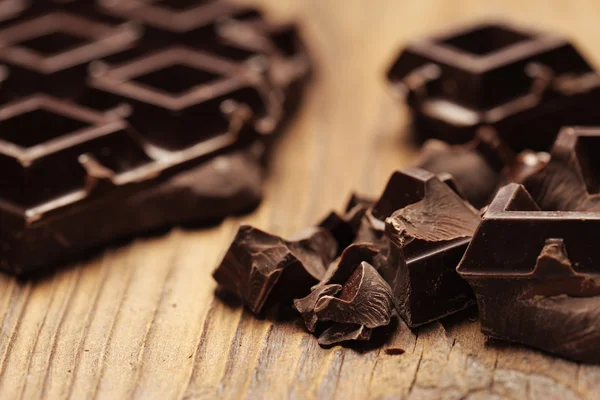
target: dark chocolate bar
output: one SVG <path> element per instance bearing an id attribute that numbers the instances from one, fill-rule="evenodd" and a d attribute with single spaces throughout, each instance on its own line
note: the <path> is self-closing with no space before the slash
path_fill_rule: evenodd
<path id="1" fill-rule="evenodd" d="M 600 123 L 600 109 L 594 105 L 600 100 L 600 77 L 570 42 L 558 35 L 531 31 L 503 22 L 485 22 L 452 31 L 435 37 L 414 41 L 407 46 L 390 68 L 387 76 L 399 94 L 405 98 L 414 115 L 414 122 L 418 139 L 436 138 L 451 143 L 464 143 L 472 139 L 477 129 L 482 126 L 492 126 L 506 144 L 515 151 L 527 149 L 548 150 L 562 125 L 587 125 Z"/>
<path id="2" fill-rule="evenodd" d="M 473 238 L 457 271 L 472 286 L 477 298 L 482 332 L 492 337 L 525 344 L 578 361 L 600 363 L 600 254 L 597 249 L 597 234 L 600 230 L 600 216 L 597 212 L 577 211 L 542 211 L 522 186 L 517 184 L 510 184 L 501 189 L 491 204 Z"/>
<path id="3" fill-rule="evenodd" d="M 62 1 L 42 0 L 0 14 L 0 62 L 4 63 L 0 96 L 0 165 L 3 169 L 0 184 L 0 269 L 21 274 L 124 237 L 176 224 L 211 221 L 256 207 L 261 198 L 262 162 L 274 135 L 299 96 L 299 83 L 308 75 L 309 60 L 292 24 L 278 25 L 265 21 L 255 9 L 219 0 L 174 2 L 152 1 Z"/>

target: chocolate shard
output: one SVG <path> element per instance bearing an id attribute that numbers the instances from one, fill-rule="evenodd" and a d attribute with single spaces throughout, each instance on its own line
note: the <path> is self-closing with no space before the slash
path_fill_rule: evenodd
<path id="1" fill-rule="evenodd" d="M 397 204 L 401 206 L 385 220 L 385 236 L 389 244 L 386 265 L 380 269 L 380 273 L 392 287 L 398 306 L 398 312 L 411 328 L 424 324 L 461 310 L 472 305 L 474 301 L 471 289 L 456 273 L 455 269 L 480 221 L 479 214 L 450 187 L 444 183 L 433 173 L 417 169 L 408 169 L 394 173 L 383 195 L 388 198 L 383 204 Z"/>
<path id="2" fill-rule="evenodd" d="M 502 174 L 498 188 L 502 187 L 510 183 L 524 184 L 530 177 L 535 175 L 543 169 L 544 169 L 550 160 L 550 154 L 546 152 L 537 152 L 529 150 L 525 150 L 518 154 L 512 162 L 503 169 Z"/>
<path id="3" fill-rule="evenodd" d="M 479 223 L 479 217 L 470 207 L 443 183 L 437 179 L 431 179 L 427 183 L 425 196 L 423 200 L 400 209 L 393 213 L 386 221 L 386 231 L 393 241 L 404 247 L 414 240 L 429 242 L 443 242 L 472 236 Z"/>
<path id="4" fill-rule="evenodd" d="M 357 268 L 362 262 L 366 262 L 372 265 L 379 265 L 385 263 L 380 257 L 380 250 L 371 244 L 363 243 L 357 243 L 349 246 L 345 249 L 340 257 L 330 265 L 318 286 L 337 284 L 344 284 L 350 278 Z"/>
<path id="5" fill-rule="evenodd" d="M 342 286 L 337 284 L 330 284 L 319 286 L 314 288 L 308 296 L 300 299 L 294 299 L 294 306 L 301 314 L 304 320 L 306 327 L 309 332 L 314 332 L 318 323 L 318 319 L 314 309 L 318 301 L 324 296 L 334 296 L 342 290 Z"/>
<path id="6" fill-rule="evenodd" d="M 393 322 L 385 329 L 389 329 L 386 340 L 383 346 L 385 353 L 389 355 L 400 355 L 404 353 L 415 346 L 416 340 L 416 336 L 402 319 L 398 317 L 395 317 Z"/>
<path id="7" fill-rule="evenodd" d="M 395 303 L 391 289 L 375 269 L 376 268 L 363 261 L 344 285 L 338 297 L 328 296 L 321 297 L 317 303 L 314 310 L 319 320 L 362 325 L 368 328 L 373 328 L 388 325 L 395 308 Z"/>
<path id="8" fill-rule="evenodd" d="M 337 252 L 337 246 L 335 240 L 327 230 L 317 227 L 309 227 L 297 233 L 290 238 L 290 241 L 286 241 L 287 245 L 292 253 L 299 259 L 312 276 L 322 278 L 331 262 L 335 259 Z"/>
<path id="9" fill-rule="evenodd" d="M 326 229 L 333 235 L 337 242 L 339 252 L 349 246 L 352 242 L 356 240 L 363 219 L 368 207 L 365 203 L 359 202 L 353 203 L 355 198 L 351 198 L 346 211 L 344 215 L 341 215 L 336 212 L 332 212 L 317 225 Z"/>
<path id="10" fill-rule="evenodd" d="M 595 212 L 558 212 L 541 210 L 523 187 L 516 184 L 510 184 L 501 189 L 487 211 L 457 271 L 473 287 L 479 307 L 482 332 L 496 338 L 525 344 L 575 360 L 596 363 L 600 362 L 600 349 L 598 331 L 600 324 L 600 274 L 596 246 L 592 238 L 600 223 L 600 219 Z"/>
<path id="11" fill-rule="evenodd" d="M 328 346 L 348 341 L 368 341 L 371 337 L 372 330 L 362 325 L 351 324 L 347 323 L 335 323 L 324 331 L 318 338 L 319 345 L 324 346 Z"/>
<path id="12" fill-rule="evenodd" d="M 478 24 L 462 27 L 433 37 L 416 40 L 408 44 L 389 69 L 388 78 L 396 92 L 405 100 L 412 111 L 418 140 L 437 138 L 449 143 L 467 143 L 481 126 L 492 126 L 508 146 L 517 152 L 528 148 L 545 151 L 551 146 L 558 131 L 564 124 L 595 125 L 600 123 L 600 111 L 594 106 L 600 98 L 600 80 L 597 73 L 576 48 L 565 39 L 552 33 L 537 32 L 500 21 L 483 21 Z"/>
<path id="13" fill-rule="evenodd" d="M 375 200 L 366 196 L 361 195 L 356 193 L 352 193 L 347 203 L 346 209 L 346 213 L 350 212 L 351 210 L 356 208 L 356 206 L 361 206 L 366 209 L 372 206 L 375 202 Z"/>
<path id="14" fill-rule="evenodd" d="M 524 180 L 524 184 L 535 200 L 543 210 L 566 211 L 600 211 L 600 195 L 598 195 L 600 178 L 600 164 L 596 161 L 598 152 L 600 148 L 600 129 L 594 128 L 566 127 L 560 133 L 550 153 L 550 159 L 544 167 L 538 169 Z"/>
<path id="15" fill-rule="evenodd" d="M 437 139 L 432 139 L 425 142 L 419 159 L 415 166 L 437 174 L 448 173 L 453 177 L 458 192 L 476 207 L 480 208 L 488 204 L 501 179 L 501 171 L 512 162 L 514 155 L 502 142 L 492 129 L 480 129 L 473 140 L 465 144 L 459 145 L 450 145 Z"/>
<path id="16" fill-rule="evenodd" d="M 252 312 L 259 313 L 267 301 L 274 297 L 281 301 L 290 301 L 295 297 L 305 296 L 310 291 L 310 287 L 320 280 L 325 272 L 326 267 L 331 261 L 328 257 L 335 243 L 326 231 L 317 229 L 305 234 L 298 241 L 287 241 L 247 225 L 242 225 L 218 268 L 214 271 L 213 276 L 221 288 L 238 296 Z M 318 253 L 322 249 L 326 253 Z"/>

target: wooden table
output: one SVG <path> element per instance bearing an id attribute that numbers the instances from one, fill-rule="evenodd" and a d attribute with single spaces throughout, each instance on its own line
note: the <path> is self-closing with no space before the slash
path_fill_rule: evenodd
<path id="1" fill-rule="evenodd" d="M 273 324 L 270 318 L 258 319 L 239 307 L 232 307 L 213 297 L 214 283 L 210 275 L 241 220 L 285 236 L 316 221 L 332 208 L 342 208 L 351 190 L 377 195 L 392 170 L 409 164 L 415 153 L 402 134 L 407 122 L 406 110 L 389 95 L 383 73 L 405 40 L 481 16 L 504 16 L 570 35 L 595 62 L 600 59 L 600 3 L 594 0 L 516 1 L 442 0 L 262 0 L 275 17 L 300 19 L 318 68 L 303 105 L 278 146 L 268 178 L 265 201 L 253 215 L 232 219 L 218 226 L 201 230 L 176 229 L 159 237 L 139 239 L 35 282 L 20 282 L 5 276 L 0 277 L 0 314 L 2 319 L 0 343 L 0 398 L 147 399 L 195 398 L 308 399 L 394 398 L 469 399 L 493 398 L 600 399 L 600 367 L 580 365 L 524 348 L 486 344 L 477 322 L 458 317 L 418 329 L 416 341 L 403 356 L 389 356 L 378 350 L 359 352 L 341 347 L 321 349 L 296 321 Z"/>

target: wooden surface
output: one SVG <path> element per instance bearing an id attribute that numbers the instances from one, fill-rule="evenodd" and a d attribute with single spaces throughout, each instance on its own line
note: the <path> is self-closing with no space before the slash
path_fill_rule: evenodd
<path id="1" fill-rule="evenodd" d="M 600 367 L 579 365 L 522 348 L 487 344 L 476 323 L 463 317 L 432 324 L 418 331 L 416 341 L 403 356 L 389 356 L 378 350 L 359 352 L 341 347 L 321 349 L 296 321 L 273 324 L 271 318 L 257 319 L 240 308 L 228 306 L 213 296 L 214 283 L 210 275 L 241 220 L 286 236 L 318 219 L 332 208 L 342 208 L 351 189 L 373 194 L 379 193 L 392 169 L 407 165 L 415 153 L 401 138 L 407 119 L 405 110 L 389 96 L 383 76 L 384 70 L 405 40 L 481 16 L 510 16 L 518 22 L 535 21 L 536 26 L 563 32 L 574 38 L 594 61 L 600 60 L 600 3 L 594 0 L 516 1 L 384 0 L 262 0 L 275 17 L 300 19 L 319 71 L 274 158 L 263 205 L 254 213 L 209 229 L 191 231 L 178 229 L 159 237 L 139 239 L 36 282 L 19 282 L 4 276 L 0 277 L 0 399 L 72 398 L 137 399 L 205 398 L 296 399 L 409 398 L 456 399 L 509 398 L 558 399 L 600 398 Z"/>

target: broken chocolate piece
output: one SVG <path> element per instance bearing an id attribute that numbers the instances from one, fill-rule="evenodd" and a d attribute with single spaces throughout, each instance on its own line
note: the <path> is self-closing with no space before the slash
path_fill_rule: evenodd
<path id="1" fill-rule="evenodd" d="M 348 341 L 368 341 L 371 337 L 372 330 L 362 325 L 342 323 L 335 323 L 321 334 L 318 339 L 319 346 L 328 346 Z"/>
<path id="2" fill-rule="evenodd" d="M 340 257 L 330 265 L 318 286 L 336 284 L 344 284 L 350 278 L 357 268 L 363 261 L 373 265 L 377 270 L 379 265 L 386 261 L 381 259 L 380 250 L 373 245 L 366 243 L 351 244 L 345 249 Z"/>
<path id="3" fill-rule="evenodd" d="M 8 16 L 0 6 L 0 59 L 7 67 L 0 70 L 0 122 L 3 128 L 0 143 L 0 269 L 20 275 L 130 236 L 174 225 L 216 221 L 227 215 L 248 211 L 260 203 L 263 160 L 274 135 L 282 124 L 298 94 L 299 85 L 309 73 L 308 57 L 291 24 L 279 25 L 264 21 L 255 9 L 222 1 L 191 0 L 174 7 L 162 1 L 70 1 L 38 0 L 25 2 Z"/>
<path id="4" fill-rule="evenodd" d="M 465 143 L 471 140 L 480 126 L 492 126 L 506 144 L 517 152 L 525 149 L 546 150 L 551 146 L 558 131 L 564 125 L 592 125 L 600 123 L 600 110 L 594 106 L 600 99 L 600 78 L 590 65 L 567 39 L 553 34 L 534 32 L 503 22 L 485 22 L 455 30 L 435 37 L 414 41 L 406 47 L 390 68 L 388 77 L 399 95 L 405 98 L 414 115 L 414 123 L 418 139 L 436 138 L 451 143 Z"/>
<path id="5" fill-rule="evenodd" d="M 391 324 L 386 328 L 387 332 L 387 337 L 383 347 L 386 354 L 391 355 L 400 355 L 406 352 L 409 348 L 413 348 L 415 346 L 416 336 L 402 319 L 398 317 L 395 317 Z"/>
<path id="6" fill-rule="evenodd" d="M 379 271 L 391 286 L 397 300 L 399 313 L 409 326 L 413 327 L 427 323 L 468 307 L 474 303 L 472 292 L 469 287 L 456 273 L 455 269 L 480 221 L 477 212 L 455 192 L 432 173 L 417 169 L 408 169 L 394 173 L 384 193 L 394 194 L 392 204 L 401 202 L 399 209 L 386 219 L 386 236 L 390 244 L 387 265 Z M 410 199 L 410 203 L 404 199 Z"/>
<path id="7" fill-rule="evenodd" d="M 567 127 L 561 131 L 551 151 L 549 162 L 529 175 L 524 181 L 525 186 L 542 210 L 557 211 L 600 211 L 600 197 L 598 193 L 600 178 L 600 165 L 597 160 L 600 147 L 600 128 Z"/>
<path id="8" fill-rule="evenodd" d="M 319 320 L 362 325 L 368 328 L 372 328 L 388 325 L 395 308 L 395 303 L 391 289 L 375 269 L 376 268 L 363 261 L 345 283 L 338 297 L 328 296 L 321 297 L 315 306 L 314 310 Z"/>
<path id="9" fill-rule="evenodd" d="M 352 193 L 350 198 L 347 203 L 346 209 L 346 213 L 347 213 L 354 209 L 359 205 L 366 209 L 372 206 L 375 202 L 375 200 L 368 197 L 356 193 Z"/>
<path id="10" fill-rule="evenodd" d="M 362 220 L 369 206 L 366 202 L 360 200 L 353 195 L 350 200 L 347 207 L 346 212 L 343 216 L 333 211 L 317 225 L 324 228 L 325 228 L 333 235 L 338 243 L 338 249 L 340 253 L 354 241 L 357 239 L 357 236 L 361 226 Z"/>
<path id="11" fill-rule="evenodd" d="M 502 177 L 498 186 L 499 188 L 511 183 L 523 184 L 532 176 L 536 174 L 544 168 L 548 163 L 550 159 L 550 154 L 546 152 L 536 152 L 529 150 L 525 150 L 517 155 L 513 161 L 502 170 Z"/>
<path id="12" fill-rule="evenodd" d="M 314 311 L 314 309 L 318 301 L 324 296 L 334 296 L 342 290 L 342 286 L 337 284 L 330 284 L 319 286 L 314 288 L 309 295 L 301 299 L 294 299 L 294 307 L 301 313 L 308 331 L 313 332 L 315 331 L 318 319 Z"/>
<path id="13" fill-rule="evenodd" d="M 589 362 L 600 362 L 600 273 L 598 267 L 600 262 L 594 237 L 600 226 L 600 216 L 594 212 L 566 212 L 542 211 L 521 185 L 511 184 L 501 189 L 485 214 L 482 221 L 457 270 L 460 275 L 470 283 L 476 295 L 480 314 L 482 332 L 492 337 L 525 344 L 575 360 Z"/>
<path id="14" fill-rule="evenodd" d="M 214 271 L 213 276 L 221 288 L 238 296 L 252 312 L 259 313 L 269 298 L 275 297 L 280 301 L 290 301 L 295 297 L 301 297 L 308 294 L 311 286 L 318 282 L 323 276 L 335 253 L 335 241 L 326 230 L 317 228 L 305 232 L 293 241 L 288 241 L 246 225 L 242 225 L 218 268 Z"/>
<path id="15" fill-rule="evenodd" d="M 506 165 L 510 164 L 514 156 L 510 150 L 504 145 L 493 131 L 488 129 L 480 129 L 472 141 L 462 145 L 450 145 L 444 142 L 434 139 L 429 140 L 424 144 L 420 158 L 416 166 L 436 174 L 449 173 L 454 179 L 458 192 L 477 208 L 481 208 L 489 203 L 501 179 L 501 172 Z"/>

